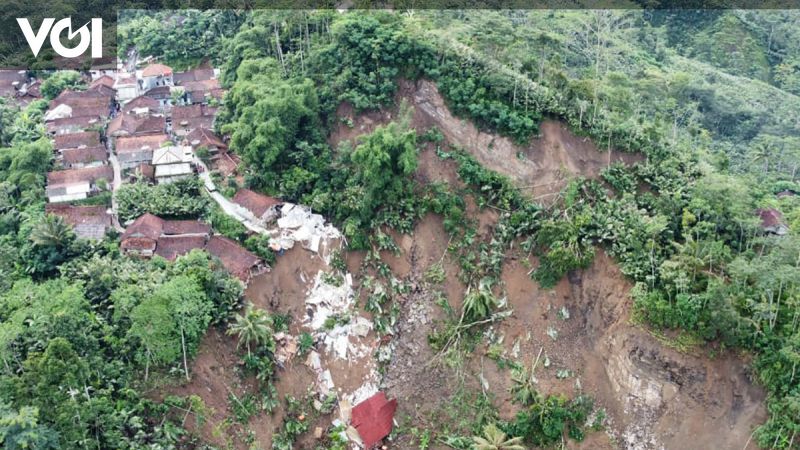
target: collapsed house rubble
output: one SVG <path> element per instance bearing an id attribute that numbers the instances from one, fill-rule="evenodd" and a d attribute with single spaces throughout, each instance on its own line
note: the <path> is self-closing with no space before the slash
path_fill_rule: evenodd
<path id="1" fill-rule="evenodd" d="M 280 216 L 277 220 L 278 229 L 270 240 L 270 246 L 277 249 L 291 249 L 297 241 L 305 248 L 319 254 L 328 262 L 329 240 L 341 238 L 340 231 L 330 224 L 326 224 L 323 216 L 312 212 L 308 207 L 289 203 L 285 203 L 280 208 Z"/>

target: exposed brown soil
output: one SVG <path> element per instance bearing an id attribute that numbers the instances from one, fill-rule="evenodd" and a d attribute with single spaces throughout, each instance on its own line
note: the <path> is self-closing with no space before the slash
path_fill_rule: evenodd
<path id="1" fill-rule="evenodd" d="M 543 290 L 528 276 L 537 259 L 511 251 L 507 256 L 498 293 L 506 299 L 513 314 L 489 330 L 506 358 L 530 365 L 541 349 L 542 359 L 535 374 L 542 393 L 589 394 L 608 415 L 607 432 L 590 433 L 584 443 L 566 442 L 567 449 L 743 449 L 754 427 L 765 419 L 764 394 L 748 380 L 746 361 L 727 351 L 712 358 L 703 348 L 687 354 L 672 349 L 630 321 L 630 285 L 611 259 L 600 251 L 590 268 L 572 273 L 551 290 Z M 435 431 L 458 424 L 444 423 L 458 391 L 481 392 L 484 379 L 502 418 L 511 419 L 518 409 L 510 398 L 511 372 L 488 358 L 486 344 L 479 347 L 458 370 L 437 363 L 427 338 L 447 315 L 434 301 L 440 294 L 458 312 L 466 289 L 457 276 L 459 268 L 447 253 L 448 239 L 440 217 L 430 214 L 420 220 L 408 237 L 387 230 L 401 249 L 401 254 L 380 253 L 396 278 L 409 282 L 412 290 L 400 299 L 401 314 L 393 335 L 380 340 L 372 330 L 364 340 L 393 346 L 393 358 L 384 368 L 381 388 L 398 401 L 397 423 Z M 541 134 L 525 147 L 483 131 L 451 115 L 433 83 L 424 80 L 415 83 L 402 81 L 398 98 L 413 106 L 413 126 L 421 133 L 435 125 L 444 133 L 447 142 L 462 147 L 487 167 L 504 174 L 535 197 L 546 200 L 574 176 L 594 177 L 612 161 L 635 163 L 641 156 L 597 149 L 589 140 L 576 136 L 556 121 L 542 123 Z M 205 338 L 191 368 L 193 380 L 168 391 L 179 395 L 198 394 L 214 412 L 198 431 L 207 441 L 244 450 L 244 426 L 224 426 L 228 417 L 228 389 L 240 395 L 254 386 L 251 380 L 242 381 L 235 368 L 239 361 L 233 339 L 212 329 Z M 304 331 L 305 298 L 317 272 L 329 269 L 321 258 L 297 246 L 279 258 L 272 271 L 253 279 L 245 295 L 258 307 L 292 315 L 291 334 Z M 348 105 L 341 105 L 338 115 L 352 120 L 352 126 L 340 122 L 328 141 L 334 146 L 368 132 L 394 119 L 396 110 L 355 114 Z M 320 351 L 339 391 L 346 394 L 357 389 L 375 364 L 372 355 L 349 361 L 330 359 Z M 422 183 L 442 181 L 461 188 L 454 163 L 440 159 L 431 143 L 420 152 L 420 165 L 415 177 Z M 277 388 L 281 399 L 287 394 L 300 398 L 315 384 L 315 374 L 297 358 L 278 374 Z M 273 415 L 259 414 L 248 424 L 261 448 L 270 448 L 272 433 L 282 425 L 282 406 Z M 468 216 L 477 223 L 480 239 L 488 239 L 498 218 L 496 211 L 479 209 L 467 196 Z M 347 252 L 344 258 L 357 286 L 372 270 L 363 266 L 365 252 Z M 438 286 L 425 280 L 426 270 L 441 260 L 447 278 Z M 397 449 L 416 448 L 415 439 L 406 432 L 388 446 Z M 296 443 L 296 448 L 314 448 L 315 441 L 309 432 Z M 322 416 L 312 426 L 328 427 L 332 416 Z M 569 376 L 558 378 L 558 370 L 569 370 Z M 429 448 L 448 449 L 435 441 Z"/>
<path id="2" fill-rule="evenodd" d="M 571 448 L 592 449 L 616 448 L 635 449 L 743 449 L 754 428 L 765 419 L 764 392 L 750 382 L 746 362 L 729 351 L 713 357 L 696 348 L 690 355 L 664 345 L 645 329 L 630 322 L 630 285 L 612 260 L 601 251 L 590 268 L 572 273 L 551 290 L 541 290 L 528 274 L 537 263 L 536 258 L 509 258 L 503 268 L 503 288 L 513 315 L 499 324 L 493 332 L 501 337 L 506 356 L 530 365 L 541 349 L 550 367 L 539 364 L 536 375 L 543 393 L 589 394 L 608 415 L 607 433 L 592 433 L 584 443 L 567 443 Z M 398 98 L 413 106 L 413 126 L 422 133 L 434 125 L 444 133 L 447 142 L 464 148 L 486 167 L 504 174 L 541 201 L 559 190 L 574 176 L 595 177 L 613 161 L 632 164 L 642 160 L 641 155 L 598 149 L 590 140 L 576 136 L 560 123 L 549 121 L 542 124 L 540 137 L 534 138 L 528 146 L 520 147 L 508 139 L 478 130 L 472 123 L 453 117 L 432 82 L 402 82 Z M 389 393 L 399 398 L 399 414 L 416 419 L 418 427 L 446 407 L 459 381 L 465 380 L 470 388 L 481 389 L 474 380 L 479 373 L 490 385 L 504 419 L 512 419 L 517 409 L 510 398 L 511 373 L 479 354 L 469 364 L 470 375 L 457 377 L 453 372 L 429 364 L 433 355 L 425 339 L 432 330 L 431 320 L 440 320 L 443 314 L 437 306 L 430 308 L 430 291 L 412 292 L 398 328 L 395 353 L 384 380 Z M 442 257 L 444 232 L 439 219 L 429 215 L 418 224 L 412 236 L 397 236 L 406 262 L 395 256 L 384 258 L 397 276 L 418 278 L 431 263 L 423 255 Z M 333 133 L 333 144 L 371 131 L 378 125 L 390 122 L 397 111 L 353 115 L 352 109 L 344 104 L 337 113 L 352 120 L 353 127 Z M 460 186 L 454 166 L 446 166 L 429 145 L 420 154 L 419 182 L 443 181 Z M 458 309 L 465 290 L 455 278 L 458 268 L 445 257 L 448 278 L 443 287 L 450 304 Z M 498 217 L 494 211 L 479 211 L 468 198 L 469 217 L 477 219 L 481 236 L 487 237 Z M 570 375 L 560 380 L 555 374 L 560 370 L 568 370 Z M 419 322 L 419 310 L 428 312 L 425 324 Z M 555 340 L 547 334 L 550 327 L 558 333 Z M 561 308 L 565 308 L 571 318 L 562 319 Z M 410 445 L 401 441 L 399 449 Z"/>
<path id="3" fill-rule="evenodd" d="M 400 80 L 396 104 L 404 102 L 412 108 L 412 126 L 419 132 L 424 132 L 435 126 L 442 132 L 449 143 L 464 149 L 486 167 L 508 176 L 522 189 L 540 201 L 548 201 L 565 186 L 568 181 L 577 176 L 596 178 L 604 168 L 615 162 L 633 164 L 644 159 L 641 154 L 605 149 L 601 150 L 588 138 L 580 137 L 571 132 L 562 122 L 546 120 L 540 125 L 540 136 L 534 138 L 526 145 L 518 145 L 506 137 L 480 130 L 472 122 L 455 117 L 447 107 L 435 84 L 427 80 L 410 81 Z M 350 105 L 344 103 L 337 111 L 337 116 L 351 120 L 352 128 L 340 123 L 331 135 L 329 141 L 334 146 L 345 140 L 353 140 L 358 136 L 371 132 L 378 126 L 391 122 L 399 115 L 397 109 L 364 112 L 356 115 Z M 446 180 L 448 177 L 431 179 Z M 420 161 L 420 166 L 424 167 L 424 161 Z"/>

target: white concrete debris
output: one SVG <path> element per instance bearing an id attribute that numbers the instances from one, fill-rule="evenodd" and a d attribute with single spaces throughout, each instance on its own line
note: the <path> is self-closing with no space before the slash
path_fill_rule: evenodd
<path id="1" fill-rule="evenodd" d="M 280 208 L 280 216 L 277 220 L 278 231 L 273 232 L 274 236 L 270 240 L 270 245 L 275 245 L 287 249 L 292 248 L 297 241 L 301 244 L 304 248 L 323 255 L 327 263 L 327 253 L 330 240 L 341 238 L 341 232 L 331 224 L 326 224 L 323 215 L 315 214 L 306 206 L 287 203 Z"/>
<path id="2" fill-rule="evenodd" d="M 343 315 L 349 313 L 354 303 L 354 297 L 352 276 L 349 272 L 343 277 L 342 282 L 339 286 L 328 283 L 325 278 L 326 272 L 319 271 L 314 281 L 314 284 L 306 298 L 305 302 L 312 310 L 312 314 L 310 318 L 306 318 L 306 322 L 310 321 L 309 325 L 314 330 L 321 330 L 329 318 L 336 314 Z"/>

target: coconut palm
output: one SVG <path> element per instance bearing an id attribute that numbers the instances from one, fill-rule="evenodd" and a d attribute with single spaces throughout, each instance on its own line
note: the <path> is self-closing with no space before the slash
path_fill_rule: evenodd
<path id="1" fill-rule="evenodd" d="M 239 338 L 237 349 L 243 344 L 247 347 L 248 356 L 251 356 L 251 344 L 260 345 L 266 345 L 271 341 L 272 335 L 272 318 L 263 310 L 254 308 L 253 303 L 249 303 L 246 307 L 243 315 L 237 314 L 233 322 L 227 330 L 228 335 L 238 334 Z"/>
<path id="2" fill-rule="evenodd" d="M 476 436 L 472 438 L 475 444 L 475 450 L 526 450 L 521 444 L 522 442 L 522 437 L 516 437 L 508 439 L 505 433 L 498 428 L 495 424 L 490 424 L 484 427 L 483 436 Z"/>
<path id="3" fill-rule="evenodd" d="M 74 233 L 68 224 L 66 224 L 62 218 L 58 216 L 48 214 L 38 223 L 31 229 L 30 238 L 34 245 L 42 247 L 46 247 L 63 248 L 69 245 L 74 238 Z"/>

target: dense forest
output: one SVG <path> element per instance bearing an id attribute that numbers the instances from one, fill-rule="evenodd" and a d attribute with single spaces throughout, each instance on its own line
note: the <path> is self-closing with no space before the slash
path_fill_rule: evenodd
<path id="1" fill-rule="evenodd" d="M 684 333 L 697 341 L 751 353 L 754 378 L 767 390 L 768 419 L 753 435 L 761 448 L 799 448 L 800 421 L 800 241 L 800 121 L 800 15 L 784 11 L 408 11 L 404 12 L 268 11 L 241 12 L 216 10 L 122 14 L 118 32 L 120 57 L 131 51 L 157 56 L 176 67 L 189 67 L 209 58 L 222 68 L 227 93 L 216 126 L 240 157 L 247 187 L 312 207 L 340 227 L 351 250 L 393 247 L 381 229 L 408 233 L 426 212 L 441 215 L 468 294 L 454 324 L 429 340 L 444 353 L 466 333 L 479 340 L 481 327 L 499 306 L 491 288 L 498 282 L 504 253 L 517 243 L 539 257 L 540 264 L 530 274 L 542 287 L 552 287 L 571 271 L 589 266 L 599 249 L 608 253 L 632 282 L 635 316 L 652 329 Z M 143 393 L 188 375 L 187 366 L 208 326 L 247 330 L 245 363 L 268 382 L 273 375 L 269 352 L 251 354 L 249 343 L 269 342 L 261 330 L 277 319 L 247 308 L 241 316 L 242 286 L 223 272 L 204 252 L 194 252 L 173 262 L 133 260 L 120 254 L 114 235 L 95 245 L 80 241 L 63 222 L 44 214 L 44 181 L 53 153 L 42 124 L 43 100 L 22 108 L 0 102 L 0 356 L 0 437 L 7 448 L 205 448 L 181 426 L 180 415 L 193 408 L 192 398 L 170 397 L 157 401 Z M 462 192 L 442 183 L 423 184 L 414 179 L 420 145 L 443 141 L 437 129 L 421 135 L 410 128 L 405 105 L 394 105 L 400 79 L 433 81 L 455 115 L 523 144 L 538 134 L 542 121 L 555 118 L 603 148 L 645 155 L 637 165 L 611 164 L 598 179 L 573 178 L 554 203 L 539 203 L 503 176 L 487 169 L 458 148 L 440 148 L 441 157 L 456 164 L 460 178 L 481 207 L 502 211 L 492 242 L 477 244 Z M 591 406 L 587 397 L 543 396 L 526 385 L 513 393 L 523 409 L 513 421 L 476 420 L 472 434 L 515 437 L 504 447 L 554 445 L 564 436 L 580 441 Z M 121 210 L 131 218 L 146 211 L 181 217 L 205 217 L 222 229 L 197 185 L 162 189 L 131 185 L 121 192 Z M 335 110 L 344 101 L 360 112 L 397 106 L 401 114 L 354 144 L 331 148 L 326 135 L 340 120 Z M 758 208 L 776 208 L 786 217 L 789 233 L 778 237 L 761 230 Z M 48 80 L 52 96 L 77 80 L 57 74 Z M 483 444 L 465 437 L 447 441 L 453 449 Z M 273 448 L 291 448 L 291 440 L 274 439 Z"/>

